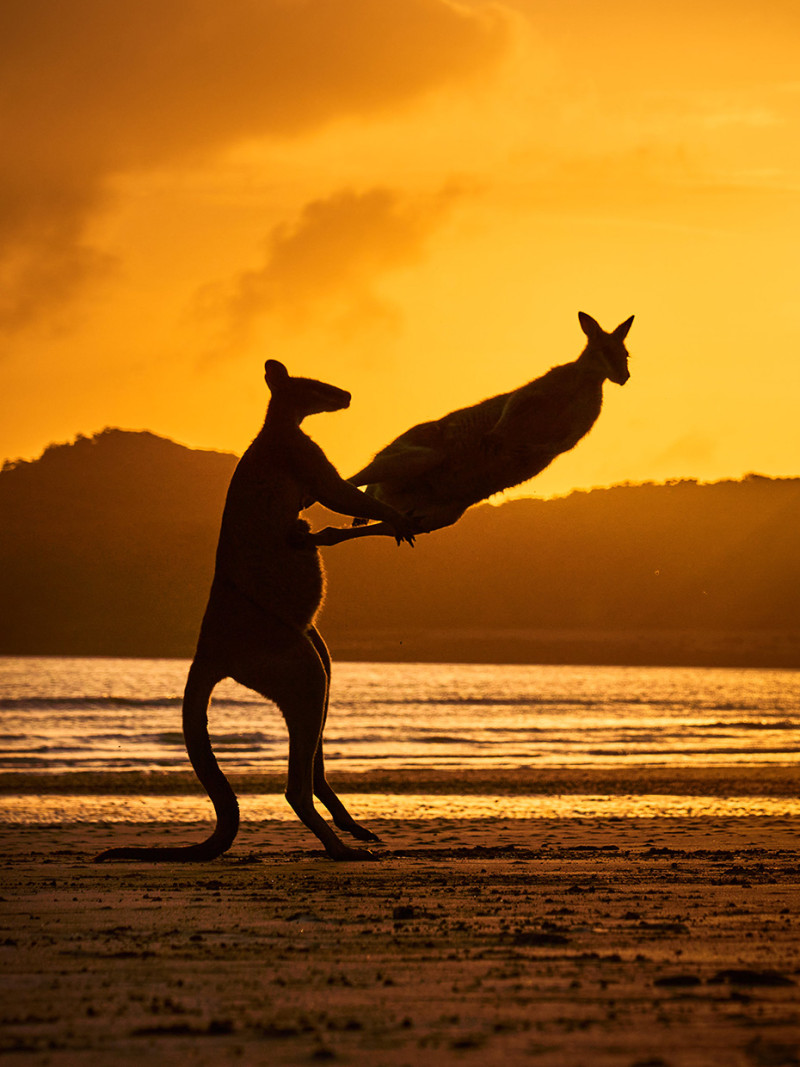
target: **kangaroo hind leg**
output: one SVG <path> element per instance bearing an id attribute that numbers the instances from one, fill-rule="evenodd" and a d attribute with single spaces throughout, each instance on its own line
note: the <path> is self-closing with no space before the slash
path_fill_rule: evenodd
<path id="1" fill-rule="evenodd" d="M 321 732 L 314 759 L 313 791 L 316 797 L 323 803 L 330 813 L 335 825 L 341 830 L 349 833 L 358 840 L 375 842 L 379 842 L 380 838 L 370 830 L 355 821 L 326 779 L 323 748 L 324 740 Z M 323 718 L 323 732 L 327 718 L 331 672 L 331 660 L 326 644 L 316 628 L 309 629 L 308 635 L 322 662 L 327 678 L 327 682 Z"/>
<path id="2" fill-rule="evenodd" d="M 371 860 L 376 858 L 371 852 L 347 846 L 314 807 L 313 796 L 315 755 L 321 738 L 325 715 L 328 676 L 319 653 L 310 639 L 304 636 L 280 656 L 271 656 L 256 667 L 252 664 L 237 680 L 276 703 L 284 716 L 289 734 L 289 760 L 286 799 L 300 819 L 318 838 L 331 858 L 338 860 Z"/>

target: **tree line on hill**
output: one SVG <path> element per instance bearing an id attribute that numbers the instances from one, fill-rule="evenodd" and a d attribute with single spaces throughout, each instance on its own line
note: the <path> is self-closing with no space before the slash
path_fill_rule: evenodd
<path id="1" fill-rule="evenodd" d="M 363 539 L 324 550 L 329 595 L 319 624 L 335 656 L 354 659 L 800 666 L 800 478 L 774 479 L 751 475 L 740 481 L 630 485 L 580 492 L 552 500 L 528 498 L 474 507 L 454 527 L 420 537 L 414 550 L 385 538 Z M 211 577 L 220 517 L 235 455 L 187 448 L 153 434 L 110 429 L 67 445 L 52 445 L 36 461 L 7 463 L 0 473 L 0 654 L 191 656 Z M 342 517 L 315 514 L 314 525 L 347 523 Z"/>

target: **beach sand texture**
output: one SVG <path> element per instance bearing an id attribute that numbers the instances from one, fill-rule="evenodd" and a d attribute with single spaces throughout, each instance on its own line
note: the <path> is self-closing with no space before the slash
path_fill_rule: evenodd
<path id="1" fill-rule="evenodd" d="M 327 861 L 299 823 L 275 820 L 247 823 L 228 856 L 200 866 L 91 864 L 94 853 L 118 841 L 189 840 L 204 828 L 188 824 L 111 825 L 83 823 L 2 827 L 2 1048 L 5 1063 L 31 1065 L 338 1063 L 366 1065 L 533 1064 L 543 1067 L 788 1067 L 800 1063 L 800 818 L 555 819 L 429 819 L 372 823 L 386 841 L 378 863 L 352 865 Z"/>

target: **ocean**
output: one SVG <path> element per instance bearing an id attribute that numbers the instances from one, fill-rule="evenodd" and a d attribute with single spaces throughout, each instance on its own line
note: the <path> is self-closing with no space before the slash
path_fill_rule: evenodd
<path id="1" fill-rule="evenodd" d="M 639 775 L 648 768 L 674 769 L 762 767 L 766 779 L 774 768 L 796 765 L 800 748 L 800 671 L 785 670 L 450 664 L 335 663 L 326 740 L 326 762 L 333 781 L 337 774 L 402 775 L 411 782 L 422 771 L 457 777 L 477 770 L 510 776 L 528 769 L 615 770 Z M 86 819 L 119 821 L 147 819 L 165 811 L 165 798 L 131 784 L 190 772 L 181 733 L 181 695 L 189 661 L 162 659 L 0 657 L 0 820 L 22 822 Z M 279 710 L 253 693 L 227 680 L 216 688 L 209 718 L 215 749 L 223 769 L 248 780 L 285 774 L 288 736 Z M 580 798 L 580 809 L 643 815 L 698 811 L 758 814 L 799 814 L 800 799 L 767 795 L 761 797 L 623 795 Z M 501 813 L 509 817 L 576 811 L 575 796 L 494 796 L 480 792 L 455 807 L 472 815 Z M 169 796 L 169 818 L 206 819 L 209 805 L 203 796 Z M 393 813 L 434 814 L 442 799 L 404 792 L 392 798 Z M 294 817 L 274 789 L 246 800 L 258 817 Z M 359 804 L 360 815 L 368 808 L 388 803 L 373 796 Z"/>

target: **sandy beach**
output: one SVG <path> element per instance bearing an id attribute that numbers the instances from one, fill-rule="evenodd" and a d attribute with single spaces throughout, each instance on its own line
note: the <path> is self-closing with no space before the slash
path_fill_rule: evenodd
<path id="1" fill-rule="evenodd" d="M 8 1064 L 243 1063 L 298 1064 L 324 1061 L 377 1065 L 532 1063 L 546 1067 L 700 1067 L 788 1067 L 800 1063 L 800 818 L 538 819 L 427 819 L 371 823 L 384 839 L 376 863 L 338 864 L 327 861 L 298 822 L 272 820 L 246 823 L 231 852 L 213 863 L 190 867 L 91 863 L 99 849 L 124 841 L 188 840 L 204 831 L 201 825 L 82 823 L 0 827 L 3 860 L 2 919 L 2 1050 Z"/>

